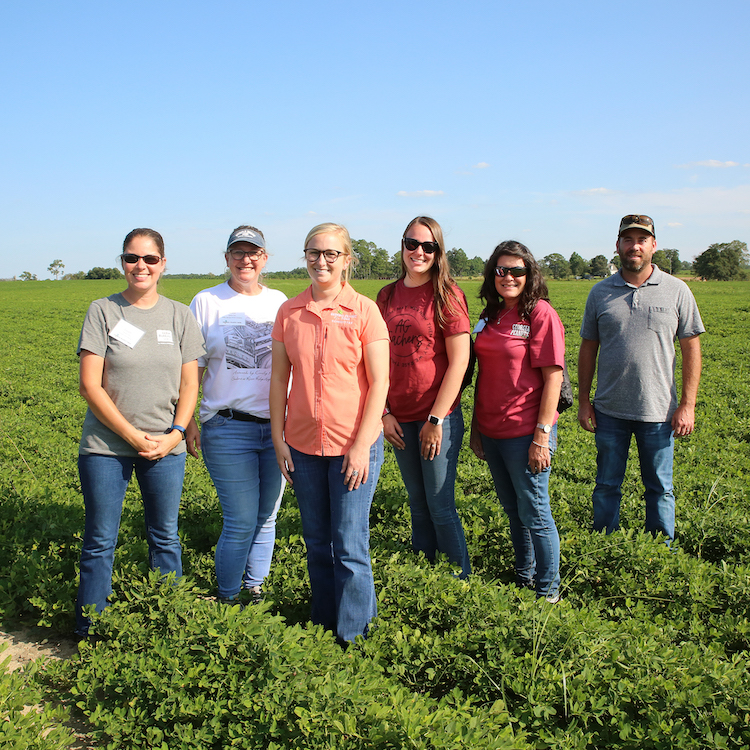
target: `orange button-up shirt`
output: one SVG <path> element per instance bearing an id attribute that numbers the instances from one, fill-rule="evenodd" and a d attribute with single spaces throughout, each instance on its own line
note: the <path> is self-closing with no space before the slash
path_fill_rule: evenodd
<path id="1" fill-rule="evenodd" d="M 272 334 L 273 339 L 283 343 L 292 366 L 292 385 L 288 397 L 284 436 L 286 443 L 301 452 L 313 455 L 337 456 L 346 454 L 357 436 L 369 388 L 364 359 L 364 346 L 376 340 L 388 340 L 388 330 L 375 302 L 356 292 L 347 282 L 334 300 L 322 306 L 313 299 L 310 287 L 296 297 L 283 303 L 277 315 Z"/>

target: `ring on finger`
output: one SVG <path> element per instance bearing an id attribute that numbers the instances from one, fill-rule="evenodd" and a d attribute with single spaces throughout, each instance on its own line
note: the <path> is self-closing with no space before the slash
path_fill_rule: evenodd
<path id="1" fill-rule="evenodd" d="M 357 470 L 353 470 L 352 472 L 352 476 L 357 476 L 359 473 L 359 471 Z"/>

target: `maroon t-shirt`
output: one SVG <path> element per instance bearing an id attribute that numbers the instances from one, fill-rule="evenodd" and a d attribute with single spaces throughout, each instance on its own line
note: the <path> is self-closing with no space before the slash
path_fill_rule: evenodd
<path id="1" fill-rule="evenodd" d="M 557 313 L 547 301 L 539 300 L 528 321 L 520 319 L 517 308 L 502 311 L 497 320 L 489 323 L 477 334 L 474 348 L 479 369 L 475 393 L 475 415 L 479 431 L 488 437 L 500 439 L 520 437 L 533 434 L 537 422 L 544 382 L 540 368 L 550 366 L 564 367 L 565 353 L 564 328 Z"/>
<path id="2" fill-rule="evenodd" d="M 378 293 L 377 302 L 388 327 L 390 339 L 390 387 L 388 397 L 388 406 L 398 422 L 425 421 L 430 413 L 448 367 L 448 360 L 445 344 L 446 337 L 462 333 L 470 333 L 470 323 L 465 295 L 459 287 L 453 286 L 458 298 L 457 313 L 445 309 L 446 325 L 442 328 L 436 328 L 434 313 L 434 289 L 431 282 L 418 287 L 406 287 L 402 279 L 385 287 Z M 460 399 L 460 394 L 450 410 L 454 409 Z"/>

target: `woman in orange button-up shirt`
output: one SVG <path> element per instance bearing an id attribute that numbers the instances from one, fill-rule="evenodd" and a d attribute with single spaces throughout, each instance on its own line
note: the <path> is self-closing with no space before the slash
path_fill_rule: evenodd
<path id="1" fill-rule="evenodd" d="M 327 222 L 312 229 L 305 240 L 305 257 L 312 284 L 306 291 L 281 305 L 272 333 L 273 343 L 270 409 L 273 442 L 280 470 L 295 489 L 302 521 L 312 593 L 312 621 L 334 632 L 342 644 L 365 632 L 377 610 L 369 550 L 369 512 L 383 459 L 382 414 L 388 389 L 389 338 L 387 328 L 375 303 L 357 292 L 347 282 L 352 256 L 352 241 L 346 228 Z M 288 393 L 289 375 L 293 383 Z"/>

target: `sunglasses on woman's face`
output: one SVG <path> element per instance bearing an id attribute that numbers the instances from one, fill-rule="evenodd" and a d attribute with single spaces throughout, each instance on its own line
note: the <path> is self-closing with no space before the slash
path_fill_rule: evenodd
<path id="1" fill-rule="evenodd" d="M 527 275 L 527 267 L 511 267 L 497 266 L 494 270 L 495 275 L 502 278 L 508 273 L 515 278 Z"/>
<path id="2" fill-rule="evenodd" d="M 137 264 L 141 259 L 148 265 L 156 265 L 163 259 L 157 255 L 149 255 L 141 256 L 131 253 L 124 253 L 120 256 L 124 262 L 130 264 Z"/>
<path id="3" fill-rule="evenodd" d="M 435 253 L 438 249 L 438 242 L 420 242 L 412 238 L 403 238 L 402 243 L 403 241 L 404 247 L 409 251 L 414 253 L 421 244 L 424 254 L 431 255 Z"/>

